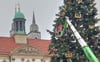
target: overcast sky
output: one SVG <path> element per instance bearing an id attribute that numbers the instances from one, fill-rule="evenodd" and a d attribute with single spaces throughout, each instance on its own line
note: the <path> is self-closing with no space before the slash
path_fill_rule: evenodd
<path id="1" fill-rule="evenodd" d="M 9 31 L 11 30 L 11 24 L 12 24 L 15 13 L 15 5 L 18 3 L 20 3 L 21 8 L 21 12 L 23 12 L 25 16 L 26 20 L 26 30 L 27 34 L 29 31 L 30 25 L 32 22 L 32 20 L 33 10 L 35 14 L 36 23 L 37 23 L 39 27 L 39 31 L 41 32 L 42 39 L 50 39 L 50 36 L 48 32 L 46 32 L 46 28 L 47 29 L 53 30 L 52 29 L 53 20 L 57 17 L 55 17 L 55 14 L 57 14 L 59 10 L 59 5 L 60 7 L 63 3 L 63 0 L 1 0 L 0 3 L 0 36 L 8 36 L 10 35 Z M 100 19 L 100 6 L 99 8 L 100 4 L 100 1 L 98 0 L 96 0 L 97 5 L 96 6 L 98 10 L 98 16 Z"/>

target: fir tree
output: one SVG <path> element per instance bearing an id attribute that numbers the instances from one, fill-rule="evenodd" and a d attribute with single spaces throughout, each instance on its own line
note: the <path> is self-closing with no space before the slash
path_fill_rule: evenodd
<path id="1" fill-rule="evenodd" d="M 49 51 L 51 55 L 52 54 L 53 55 L 52 60 L 52 62 L 61 62 L 59 61 L 66 62 L 88 62 L 88 60 L 85 56 L 85 55 L 77 41 L 77 40 L 74 35 L 72 31 L 69 26 L 65 27 L 68 29 L 64 30 L 64 33 L 62 33 L 62 32 L 64 28 L 65 20 L 65 16 L 68 16 L 71 21 L 71 22 L 78 31 L 79 33 L 82 37 L 87 43 L 90 47 L 97 57 L 99 57 L 100 55 L 99 53 L 100 49 L 100 41 L 98 35 L 100 31 L 99 31 L 98 27 L 95 26 L 95 25 L 99 20 L 100 19 L 96 18 L 97 12 L 97 10 L 95 6 L 97 4 L 93 1 L 95 0 L 64 0 L 64 5 L 60 7 L 59 8 L 60 11 L 57 15 L 56 13 L 57 17 L 55 21 L 54 19 L 54 24 L 53 26 L 54 28 L 52 32 L 48 30 L 48 31 L 51 35 L 52 41 L 49 47 Z"/>

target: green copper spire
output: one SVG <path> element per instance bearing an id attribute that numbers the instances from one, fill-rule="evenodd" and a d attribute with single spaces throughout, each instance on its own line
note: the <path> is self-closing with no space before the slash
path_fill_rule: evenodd
<path id="1" fill-rule="evenodd" d="M 20 6 L 19 2 L 16 6 L 15 11 L 15 17 L 13 18 L 25 18 L 24 14 L 21 12 L 20 11 Z"/>

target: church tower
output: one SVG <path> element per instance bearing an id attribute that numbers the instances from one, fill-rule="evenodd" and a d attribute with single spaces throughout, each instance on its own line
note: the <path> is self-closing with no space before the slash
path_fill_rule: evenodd
<path id="1" fill-rule="evenodd" d="M 15 14 L 12 25 L 12 30 L 11 28 L 10 35 L 12 36 L 16 34 L 26 34 L 25 29 L 25 22 L 26 20 L 24 15 L 20 10 L 20 5 L 18 4 L 15 9 Z"/>
<path id="2" fill-rule="evenodd" d="M 39 32 L 39 28 L 37 24 L 36 24 L 34 12 L 33 13 L 33 18 L 32 23 L 30 27 L 30 32 L 28 34 L 28 38 L 33 39 L 41 39 L 41 33 Z"/>

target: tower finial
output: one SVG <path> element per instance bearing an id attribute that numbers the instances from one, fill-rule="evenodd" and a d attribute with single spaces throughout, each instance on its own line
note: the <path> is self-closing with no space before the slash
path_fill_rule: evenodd
<path id="1" fill-rule="evenodd" d="M 15 14 L 17 10 L 15 6 Z"/>
<path id="2" fill-rule="evenodd" d="M 16 6 L 16 9 L 14 10 L 20 11 L 20 6 L 19 2 Z"/>
<path id="3" fill-rule="evenodd" d="M 33 12 L 33 19 L 32 23 L 35 24 L 36 23 L 35 20 L 34 10 Z"/>

